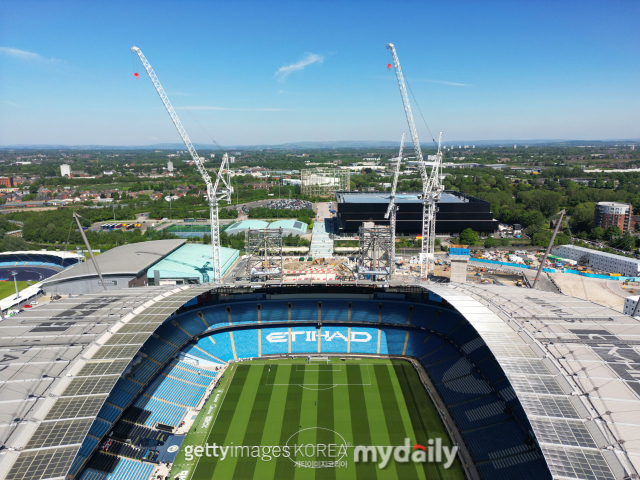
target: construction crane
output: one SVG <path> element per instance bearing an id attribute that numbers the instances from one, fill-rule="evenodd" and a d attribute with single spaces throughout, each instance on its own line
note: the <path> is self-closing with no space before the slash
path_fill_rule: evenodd
<path id="1" fill-rule="evenodd" d="M 396 213 L 398 209 L 397 205 L 395 205 L 395 197 L 399 173 L 403 154 L 404 144 L 406 133 L 403 133 L 401 139 L 399 153 L 397 159 L 389 204 L 387 211 L 385 215 L 385 220 L 390 218 L 391 240 L 391 249 L 390 270 L 393 270 L 395 263 L 395 243 L 396 221 Z"/>
<path id="2" fill-rule="evenodd" d="M 148 61 L 139 48 L 134 46 L 130 50 L 137 54 L 181 137 L 206 185 L 207 191 L 207 197 L 210 207 L 210 216 L 212 255 L 212 266 L 213 272 L 212 281 L 220 282 L 222 278 L 222 267 L 218 207 L 218 201 L 225 200 L 230 203 L 233 189 L 230 183 L 230 175 L 228 171 L 229 163 L 228 156 L 225 152 L 222 158 L 222 162 L 214 183 L 212 181 L 204 165 L 204 159 L 200 157 L 196 151 L 167 96 L 155 72 Z"/>
<path id="3" fill-rule="evenodd" d="M 437 209 L 437 205 L 443 189 L 440 181 L 442 168 L 441 133 L 435 162 L 428 162 L 424 161 L 406 89 L 404 77 L 394 45 L 390 43 L 386 45 L 392 54 L 393 64 L 414 148 L 423 187 L 422 197 L 423 203 L 422 246 L 420 258 L 421 272 L 421 280 L 425 281 L 433 271 L 433 264 L 435 256 L 435 216 Z M 431 166 L 431 171 L 427 173 L 427 166 Z"/>

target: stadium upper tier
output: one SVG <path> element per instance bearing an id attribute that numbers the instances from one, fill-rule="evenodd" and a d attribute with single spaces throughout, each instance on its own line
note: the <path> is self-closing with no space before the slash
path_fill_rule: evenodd
<path id="1" fill-rule="evenodd" d="M 40 265 L 45 264 L 65 268 L 76 264 L 84 260 L 84 255 L 70 252 L 42 251 L 34 250 L 36 251 L 22 251 L 0 252 L 0 264 L 3 266 L 10 266 L 11 264 L 19 266 L 26 262 L 30 265 Z"/>
<path id="2" fill-rule="evenodd" d="M 83 479 L 97 478 L 102 464 L 114 456 L 94 453 L 107 431 L 128 431 L 131 437 L 154 434 L 157 423 L 177 426 L 187 411 L 199 402 L 213 376 L 193 376 L 195 359 L 205 365 L 267 355 L 324 353 L 410 356 L 419 360 L 448 412 L 472 458 L 471 474 L 482 479 L 545 478 L 623 479 L 635 474 L 640 460 L 639 384 L 634 374 L 640 358 L 634 347 L 640 343 L 640 326 L 635 319 L 596 304 L 566 296 L 509 287 L 458 285 L 427 285 L 393 290 L 341 287 L 331 290 L 283 288 L 246 292 L 207 284 L 174 288 L 152 287 L 118 290 L 55 302 L 3 321 L 0 399 L 5 407 L 0 415 L 0 437 L 5 447 L 0 453 L 0 478 L 15 479 L 76 478 L 84 472 Z M 114 467 L 118 478 L 148 478 L 150 463 L 137 451 L 128 451 Z M 117 451 L 126 452 L 127 444 L 117 446 Z"/>

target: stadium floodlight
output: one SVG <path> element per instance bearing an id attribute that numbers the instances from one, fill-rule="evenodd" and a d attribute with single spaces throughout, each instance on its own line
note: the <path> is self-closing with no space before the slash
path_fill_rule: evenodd
<path id="1" fill-rule="evenodd" d="M 16 277 L 18 273 L 16 270 L 12 270 L 11 273 L 14 279 L 14 281 L 16 292 L 16 299 L 20 299 L 19 294 Z"/>

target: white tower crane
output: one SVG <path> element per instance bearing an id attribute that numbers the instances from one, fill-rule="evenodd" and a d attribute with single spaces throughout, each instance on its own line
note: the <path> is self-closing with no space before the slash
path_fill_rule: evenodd
<path id="1" fill-rule="evenodd" d="M 423 203 L 422 248 L 420 259 L 421 269 L 421 280 L 426 280 L 433 271 L 433 265 L 435 254 L 435 216 L 437 208 L 436 204 L 442 192 L 441 178 L 442 158 L 441 148 L 439 143 L 435 162 L 428 163 L 424 161 L 406 89 L 404 77 L 394 45 L 390 43 L 386 46 L 391 52 L 395 71 L 414 148 L 423 185 L 423 191 L 422 195 Z M 431 166 L 431 171 L 427 173 L 427 166 Z"/>
<path id="2" fill-rule="evenodd" d="M 401 139 L 399 153 L 397 159 L 396 165 L 390 198 L 390 202 L 387 211 L 385 215 L 385 219 L 390 218 L 391 240 L 391 248 L 390 269 L 393 270 L 395 263 L 395 258 L 396 254 L 395 247 L 396 219 L 396 213 L 398 208 L 395 204 L 395 197 L 399 173 L 403 154 L 404 144 L 406 133 L 403 133 Z"/>
<path id="3" fill-rule="evenodd" d="M 210 207 L 210 218 L 212 250 L 212 260 L 213 274 L 211 280 L 215 282 L 220 282 L 222 278 L 222 268 L 218 210 L 218 201 L 225 199 L 230 203 L 232 190 L 229 175 L 225 176 L 225 170 L 228 170 L 228 155 L 224 153 L 220 168 L 214 184 L 204 166 L 204 160 L 197 153 L 167 96 L 155 72 L 139 48 L 134 46 L 130 50 L 137 54 L 181 137 L 192 157 L 196 166 L 206 185 L 207 191 L 207 197 Z M 222 188 L 218 189 L 222 181 Z"/>

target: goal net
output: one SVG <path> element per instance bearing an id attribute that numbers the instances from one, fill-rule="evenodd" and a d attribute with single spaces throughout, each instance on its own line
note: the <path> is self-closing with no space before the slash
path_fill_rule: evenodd
<path id="1" fill-rule="evenodd" d="M 309 364 L 318 363 L 323 363 L 328 364 L 329 362 L 329 357 L 327 356 L 308 356 L 307 359 Z"/>

